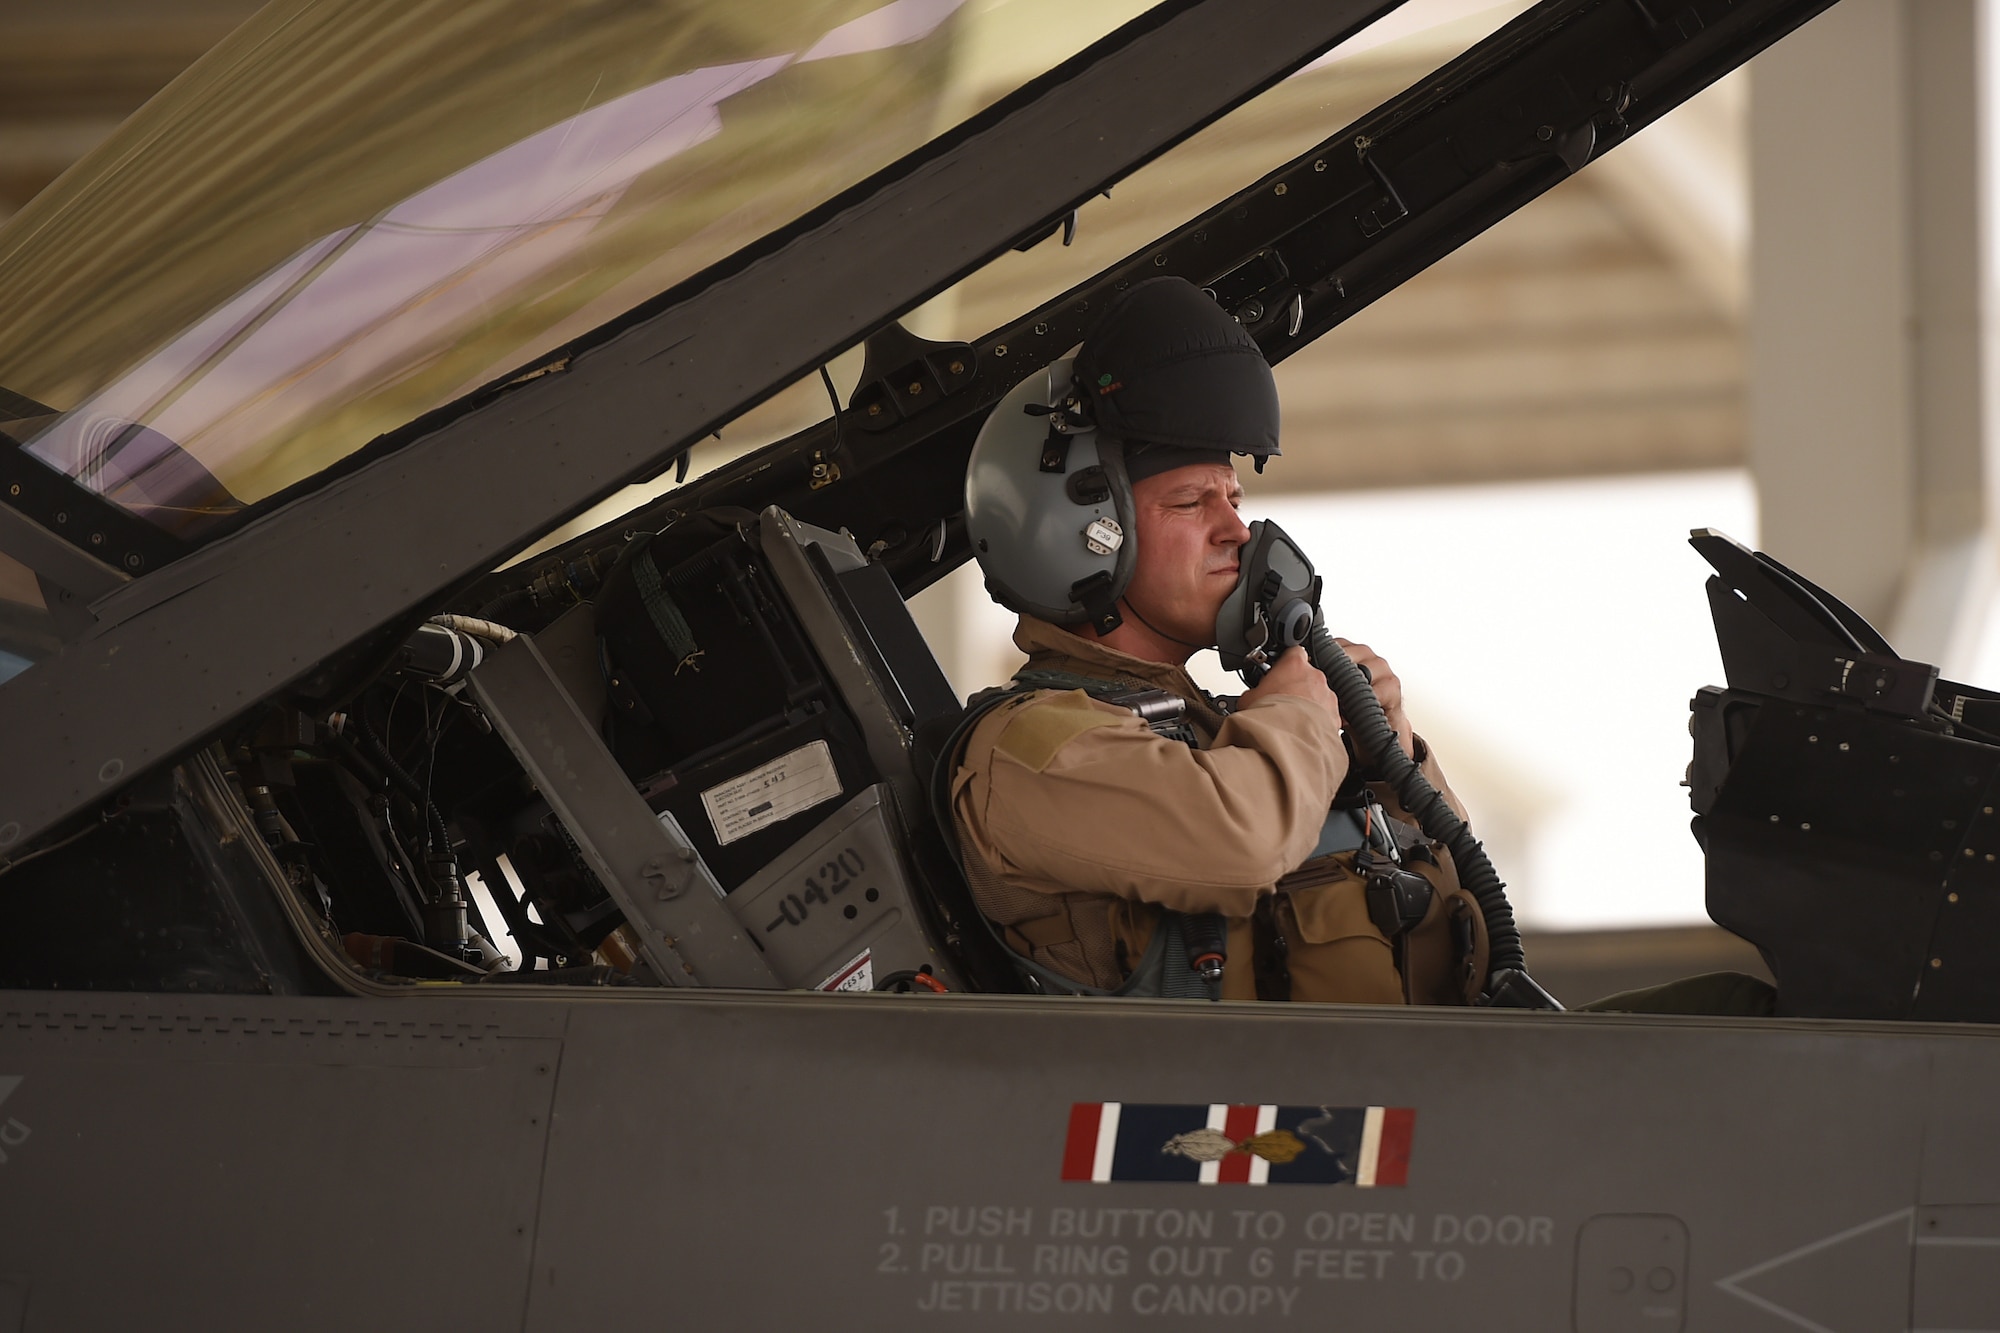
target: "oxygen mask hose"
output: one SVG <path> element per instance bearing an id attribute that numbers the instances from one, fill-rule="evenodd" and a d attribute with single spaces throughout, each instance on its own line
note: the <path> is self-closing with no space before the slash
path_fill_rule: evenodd
<path id="1" fill-rule="evenodd" d="M 1489 938 L 1489 969 L 1482 1003 L 1493 1007 L 1559 1010 L 1563 1007 L 1527 974 L 1520 933 L 1502 883 L 1477 838 L 1402 748 L 1369 681 L 1327 630 L 1322 613 L 1316 612 L 1304 646 L 1313 665 L 1324 673 L 1362 760 L 1389 785 L 1425 834 L 1448 847 L 1462 884 L 1479 902 Z"/>
<path id="2" fill-rule="evenodd" d="M 1519 932 L 1502 883 L 1475 836 L 1402 749 L 1369 680 L 1328 633 L 1319 605 L 1323 582 L 1298 546 L 1273 521 L 1255 520 L 1239 553 L 1239 579 L 1218 610 L 1215 639 L 1224 668 L 1240 672 L 1251 685 L 1290 646 L 1303 646 L 1336 695 L 1351 742 L 1365 765 L 1388 783 L 1425 835 L 1449 849 L 1463 886 L 1473 894 L 1488 928 L 1489 964 L 1482 1004 L 1498 1007 L 1560 1010 L 1562 1006 L 1527 975 Z"/>

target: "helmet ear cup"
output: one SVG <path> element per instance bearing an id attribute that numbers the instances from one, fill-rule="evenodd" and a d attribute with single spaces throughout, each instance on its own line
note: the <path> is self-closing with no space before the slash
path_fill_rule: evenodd
<path id="1" fill-rule="evenodd" d="M 1063 359 L 1017 385 L 991 412 L 973 447 L 966 480 L 966 525 L 990 594 L 1010 609 L 1064 626 L 1093 621 L 1101 628 L 1116 624 L 1116 604 L 1130 583 L 1137 556 L 1135 511 L 1120 444 L 1086 424 L 1078 426 L 1061 414 L 1066 402 L 1077 397 L 1071 362 Z"/>

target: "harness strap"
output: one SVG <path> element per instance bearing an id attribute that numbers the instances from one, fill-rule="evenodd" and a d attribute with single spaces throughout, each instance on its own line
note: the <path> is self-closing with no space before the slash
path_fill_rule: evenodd
<path id="1" fill-rule="evenodd" d="M 1139 698 L 1136 704 L 1123 702 L 1133 696 L 1177 697 L 1132 681 L 1109 681 L 1062 671 L 1024 668 L 1007 685 L 978 692 L 968 702 L 966 711 L 942 745 L 930 786 L 933 818 L 969 886 L 975 880 L 959 840 L 951 802 L 951 783 L 962 750 L 974 729 L 992 710 L 1022 695 L 1049 690 L 1081 690 L 1101 700 L 1130 708 L 1158 733 L 1194 746 L 1195 735 L 1178 711 L 1157 721 L 1143 707 L 1152 700 Z M 1100 996 L 1131 996 L 1220 1000 L 1219 987 L 1203 979 L 1189 966 L 1181 913 L 1163 908 L 1161 922 L 1142 957 L 1122 985 L 1114 989 L 1094 987 L 1056 973 L 1015 948 L 1004 932 L 980 910 L 979 919 L 993 940 L 1005 952 L 1030 989 L 1043 993 Z M 1033 945 L 1033 935 L 1048 931 L 1048 917 L 1015 924 L 1011 930 Z"/>

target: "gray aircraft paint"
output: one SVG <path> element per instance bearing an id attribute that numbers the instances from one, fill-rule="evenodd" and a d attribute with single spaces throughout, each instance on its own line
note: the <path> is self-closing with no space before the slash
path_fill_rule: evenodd
<path id="1" fill-rule="evenodd" d="M 8 995 L 0 1060 L 22 1080 L 3 1109 L 35 1132 L 0 1168 L 0 1274 L 24 1275 L 31 1328 L 788 1328 L 1160 1326 L 1191 1305 L 1251 1326 L 1530 1330 L 1992 1329 L 2000 1326 L 2000 1145 L 1989 1129 L 2000 1086 L 2000 1035 L 1968 1027 L 945 997 L 680 994 L 563 999 L 409 1002 Z M 1418 1113 L 1405 1187 L 1063 1182 L 1058 1173 L 1074 1101 L 1406 1105 Z"/>

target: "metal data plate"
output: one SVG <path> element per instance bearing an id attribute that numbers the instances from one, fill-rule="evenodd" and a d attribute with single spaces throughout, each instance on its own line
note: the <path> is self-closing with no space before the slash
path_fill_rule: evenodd
<path id="1" fill-rule="evenodd" d="M 765 958 L 782 983 L 796 988 L 869 990 L 889 975 L 930 964 L 935 972 L 944 966 L 924 941 L 903 864 L 884 804 L 886 785 L 877 784 L 866 789 L 729 896 L 728 907 L 763 948 Z"/>
<path id="2" fill-rule="evenodd" d="M 502 647 L 468 678 L 477 701 L 582 850 L 591 867 L 640 936 L 645 959 L 665 984 L 773 988 L 778 985 L 756 948 L 722 905 L 720 889 L 680 829 L 648 808 L 558 679 L 533 640 L 524 636 Z"/>

